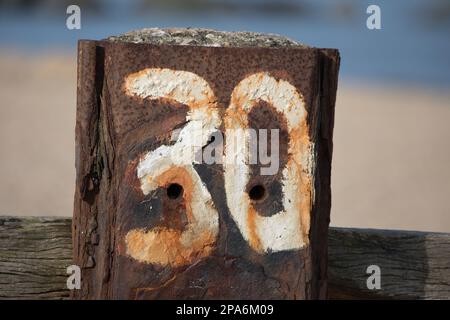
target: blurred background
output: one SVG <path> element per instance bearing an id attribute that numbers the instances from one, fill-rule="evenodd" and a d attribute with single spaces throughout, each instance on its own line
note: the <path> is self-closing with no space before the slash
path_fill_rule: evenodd
<path id="1" fill-rule="evenodd" d="M 281 34 L 313 46 L 339 48 L 342 58 L 336 110 L 332 187 L 333 197 L 331 224 L 337 226 L 450 232 L 450 0 L 422 0 L 373 1 L 353 0 L 332 1 L 320 0 L 139 0 L 129 1 L 94 0 L 76 1 L 54 0 L 43 1 L 30 0 L 0 1 L 0 215 L 72 216 L 75 173 L 74 162 L 74 138 L 76 95 L 76 44 L 78 39 L 98 39 L 145 27 L 199 27 L 230 31 L 252 31 Z M 66 9 L 71 3 L 81 7 L 81 30 L 69 30 L 66 26 Z M 381 30 L 368 30 L 366 8 L 373 3 L 381 8 Z"/>

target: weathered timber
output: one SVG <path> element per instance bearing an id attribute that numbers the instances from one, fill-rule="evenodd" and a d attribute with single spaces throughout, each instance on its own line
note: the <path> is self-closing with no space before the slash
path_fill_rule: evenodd
<path id="1" fill-rule="evenodd" d="M 331 230 L 329 234 L 329 262 L 330 296 L 336 298 L 361 298 L 422 299 L 450 299 L 450 235 L 443 233 L 433 233 L 406 231 L 366 229 L 337 228 Z M 381 290 L 368 290 L 365 284 L 368 277 L 366 270 L 369 265 L 377 265 L 381 271 Z"/>
<path id="2" fill-rule="evenodd" d="M 339 228 L 329 228 L 329 298 L 334 299 L 450 299 L 450 234 L 417 232 Z M 0 299 L 66 299 L 70 296 L 66 286 L 66 267 L 72 264 L 71 225 L 71 218 L 50 217 L 46 218 L 38 217 L 29 218 L 0 216 Z M 365 272 L 368 265 L 378 264 L 381 268 L 382 290 L 367 290 L 366 281 L 368 275 Z"/>
<path id="3" fill-rule="evenodd" d="M 339 62 L 338 50 L 312 48 L 279 36 L 250 33 L 232 33 L 193 29 L 147 29 L 100 41 L 79 41 L 76 143 L 76 162 L 77 172 L 73 229 L 74 261 L 83 269 L 84 279 L 81 290 L 74 293 L 74 299 L 153 299 L 161 298 L 201 299 L 224 298 L 241 299 L 326 299 L 327 237 L 331 201 L 330 178 L 334 108 Z M 274 172 L 266 175 L 268 164 L 246 164 L 250 134 L 239 135 L 238 129 L 256 129 L 279 129 L 279 161 Z M 214 158 L 225 155 L 221 163 L 201 161 L 208 149 L 220 142 L 224 138 L 224 148 L 214 150 Z"/>
<path id="4" fill-rule="evenodd" d="M 70 297 L 66 285 L 66 267 L 72 264 L 72 251 L 71 218 L 33 218 L 11 217 L 0 217 L 0 299 L 62 299 Z"/>

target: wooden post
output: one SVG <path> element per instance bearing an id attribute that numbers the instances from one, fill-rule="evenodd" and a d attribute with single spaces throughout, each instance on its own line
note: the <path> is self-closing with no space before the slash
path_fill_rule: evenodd
<path id="1" fill-rule="evenodd" d="M 84 299 L 228 299 L 314 299 L 327 297 L 327 237 L 330 208 L 330 177 L 334 108 L 339 60 L 338 50 L 311 48 L 278 36 L 190 29 L 148 29 L 101 41 L 79 41 L 79 53 L 76 149 L 77 178 L 73 226 L 74 262 L 82 268 L 82 287 L 73 297 Z M 264 129 L 268 139 L 269 162 L 262 160 L 262 145 L 253 143 L 252 137 L 264 141 Z M 251 162 L 255 149 L 259 161 Z M 270 144 L 278 136 L 279 144 Z"/>

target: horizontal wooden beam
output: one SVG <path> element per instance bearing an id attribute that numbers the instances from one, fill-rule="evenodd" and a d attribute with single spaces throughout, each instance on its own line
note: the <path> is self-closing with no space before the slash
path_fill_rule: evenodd
<path id="1" fill-rule="evenodd" d="M 450 234 L 417 232 L 339 228 L 330 228 L 329 239 L 329 298 L 337 299 L 450 299 Z M 0 299 L 67 299 L 70 293 L 66 288 L 66 269 L 72 262 L 71 219 L 60 217 L 14 217 L 2 216 L 0 220 Z M 365 272 L 370 265 L 377 265 L 381 271 L 381 290 L 368 290 L 366 282 L 369 275 Z"/>
<path id="2" fill-rule="evenodd" d="M 450 299 L 450 234 L 444 233 L 367 229 L 331 228 L 328 241 L 329 249 L 329 294 L 332 298 L 409 299 Z M 375 265 L 379 267 L 381 272 L 381 290 L 368 290 L 366 284 L 368 276 L 366 270 L 369 265 Z"/>
<path id="3" fill-rule="evenodd" d="M 66 269 L 72 262 L 71 218 L 53 217 L 47 218 L 33 217 L 28 218 L 18 217 L 0 217 L 0 299 L 61 299 L 70 297 L 66 285 Z"/>

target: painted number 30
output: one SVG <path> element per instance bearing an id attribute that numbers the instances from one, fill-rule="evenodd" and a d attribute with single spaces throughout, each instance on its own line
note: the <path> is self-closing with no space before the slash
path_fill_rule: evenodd
<path id="1" fill-rule="evenodd" d="M 306 119 L 307 114 L 303 97 L 294 86 L 284 80 L 277 80 L 266 71 L 249 75 L 234 88 L 224 119 L 225 135 L 240 132 L 242 136 L 235 137 L 240 143 L 238 149 L 226 140 L 224 155 L 233 161 L 227 161 L 223 164 L 226 196 L 228 208 L 243 237 L 256 252 L 263 253 L 298 249 L 307 244 L 310 220 L 311 198 L 311 162 L 310 157 L 312 146 L 308 134 Z M 185 187 L 183 196 L 186 202 L 188 224 L 184 231 L 160 227 L 149 229 L 131 229 L 125 237 L 127 255 L 141 262 L 153 264 L 176 266 L 185 265 L 209 255 L 214 248 L 219 229 L 219 216 L 209 192 L 191 163 L 186 164 L 186 159 L 194 159 L 192 146 L 205 146 L 213 133 L 217 131 L 222 123 L 216 97 L 208 83 L 201 77 L 191 72 L 157 68 L 150 68 L 128 75 L 125 81 L 125 94 L 145 99 L 171 99 L 188 107 L 185 126 L 181 130 L 175 143 L 169 146 L 163 145 L 147 153 L 137 166 L 137 174 L 142 192 L 146 195 L 159 187 L 166 186 L 170 183 L 177 183 Z M 284 116 L 287 122 L 289 137 L 288 152 L 289 158 L 282 172 L 283 210 L 269 217 L 259 215 L 254 207 L 245 189 L 249 179 L 249 167 L 246 161 L 249 153 L 249 137 L 245 130 L 235 130 L 248 128 L 248 113 L 260 100 L 268 103 Z M 198 133 L 198 123 L 201 123 L 201 134 Z"/>

